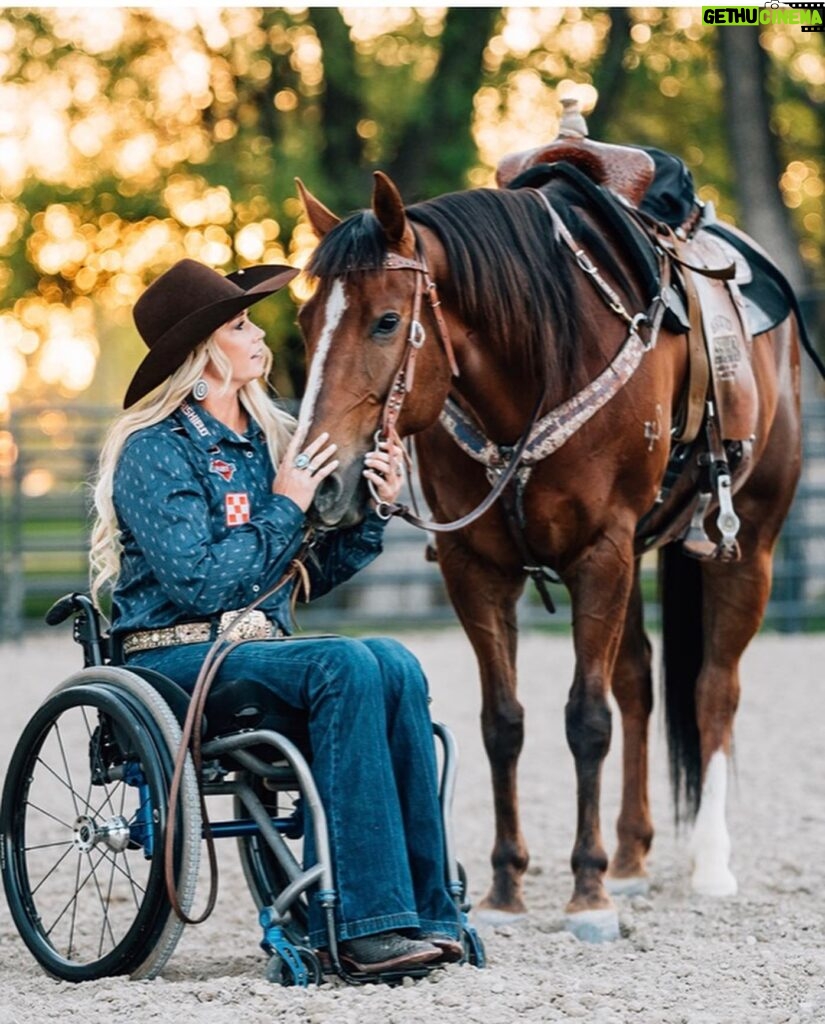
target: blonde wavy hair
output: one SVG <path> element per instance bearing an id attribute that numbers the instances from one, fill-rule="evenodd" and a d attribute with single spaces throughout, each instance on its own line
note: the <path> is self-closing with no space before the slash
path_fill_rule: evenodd
<path id="1" fill-rule="evenodd" d="M 178 408 L 191 392 L 194 385 L 210 361 L 223 382 L 222 387 L 226 391 L 231 383 L 232 369 L 230 361 L 211 336 L 190 353 L 183 365 L 171 375 L 160 391 L 144 399 L 116 419 L 109 431 L 103 445 L 93 486 L 95 517 L 91 535 L 90 566 L 90 585 L 92 598 L 98 609 L 103 591 L 113 589 L 120 571 L 122 547 L 113 498 L 113 480 L 118 460 L 128 438 L 137 431 L 161 421 Z M 291 415 L 274 404 L 259 379 L 242 386 L 238 394 L 241 404 L 264 432 L 273 466 L 277 468 L 297 424 Z M 265 349 L 262 379 L 266 379 L 272 364 L 272 353 Z"/>

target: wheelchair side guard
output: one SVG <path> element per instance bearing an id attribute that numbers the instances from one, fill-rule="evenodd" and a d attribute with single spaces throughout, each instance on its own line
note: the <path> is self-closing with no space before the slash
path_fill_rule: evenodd
<path id="1" fill-rule="evenodd" d="M 230 678 L 216 680 L 209 693 L 205 709 L 210 728 L 203 734 L 213 738 L 245 730 L 264 730 L 276 732 L 289 738 L 306 757 L 310 750 L 307 714 L 289 705 L 278 697 L 267 685 L 254 679 Z"/>
<path id="2" fill-rule="evenodd" d="M 145 681 L 156 691 L 169 707 L 178 723 L 182 728 L 186 718 L 190 701 L 190 695 L 178 684 L 166 676 L 152 669 L 137 665 L 126 665 L 122 668 Z M 207 726 L 206 716 L 204 716 L 204 732 Z"/>

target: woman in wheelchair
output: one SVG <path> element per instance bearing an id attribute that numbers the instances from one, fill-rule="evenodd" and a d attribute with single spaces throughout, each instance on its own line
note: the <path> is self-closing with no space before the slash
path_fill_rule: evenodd
<path id="1" fill-rule="evenodd" d="M 122 415 L 113 426 L 100 458 L 92 552 L 93 596 L 112 588 L 112 642 L 125 664 L 159 671 L 191 692 L 213 641 L 233 615 L 281 584 L 238 626 L 243 640 L 223 661 L 214 679 L 251 679 L 268 687 L 274 705 L 289 710 L 308 732 L 312 773 L 327 814 L 332 861 L 338 896 L 336 924 L 341 962 L 367 973 L 461 959 L 455 902 L 447 890 L 443 828 L 426 680 L 415 657 L 389 639 L 290 638 L 291 601 L 301 580 L 314 598 L 369 564 L 381 552 L 384 521 L 372 512 L 360 525 L 317 536 L 308 544 L 307 511 L 320 484 L 337 466 L 336 447 L 325 434 L 301 450 L 293 419 L 269 400 L 263 385 L 272 361 L 261 330 L 248 319 L 247 308 L 286 285 L 298 271 L 282 266 L 260 266 L 226 276 L 192 260 L 181 260 L 149 286 L 134 307 L 135 323 L 149 350 L 128 388 Z M 389 445 L 366 458 L 364 475 L 382 501 L 394 502 L 401 488 L 401 449 Z M 322 910 L 310 901 L 309 942 L 322 949 L 327 935 Z M 296 558 L 306 569 L 282 581 Z"/>

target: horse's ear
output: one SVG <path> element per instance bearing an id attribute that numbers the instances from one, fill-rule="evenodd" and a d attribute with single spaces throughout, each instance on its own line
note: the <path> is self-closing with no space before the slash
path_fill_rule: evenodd
<path id="1" fill-rule="evenodd" d="M 414 246 L 412 231 L 406 216 L 402 199 L 398 190 L 389 177 L 382 172 L 376 171 L 374 175 L 374 187 L 372 199 L 372 206 L 373 212 L 383 229 L 389 241 L 400 246 L 405 240 L 405 236 L 411 247 Z"/>
<path id="2" fill-rule="evenodd" d="M 322 238 L 333 228 L 340 223 L 340 219 L 308 191 L 300 179 L 296 177 L 295 181 L 306 216 L 317 237 Z"/>

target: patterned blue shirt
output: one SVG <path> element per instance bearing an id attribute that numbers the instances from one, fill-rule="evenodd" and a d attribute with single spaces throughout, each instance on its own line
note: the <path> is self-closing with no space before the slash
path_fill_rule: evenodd
<path id="1" fill-rule="evenodd" d="M 115 470 L 113 496 L 123 547 L 120 572 L 113 596 L 113 633 L 119 637 L 128 632 L 210 619 L 224 612 L 243 608 L 277 583 L 300 548 L 307 524 L 303 511 L 288 497 L 272 493 L 274 472 L 263 433 L 254 421 L 244 436 L 235 433 L 192 400 L 159 423 L 133 433 L 126 441 Z M 384 522 L 371 512 L 360 525 L 321 535 L 305 563 L 310 575 L 312 597 L 320 596 L 371 562 L 382 549 Z M 259 607 L 286 632 L 290 632 L 289 602 L 293 587 L 292 581 Z"/>

